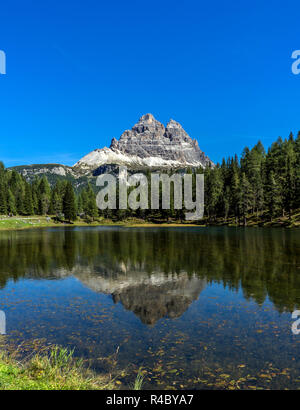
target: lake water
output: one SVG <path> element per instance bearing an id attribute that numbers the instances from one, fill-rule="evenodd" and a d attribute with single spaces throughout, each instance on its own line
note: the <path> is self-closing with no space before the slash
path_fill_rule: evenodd
<path id="1" fill-rule="evenodd" d="M 138 369 L 142 366 L 145 376 L 144 388 L 231 388 L 300 388 L 300 335 L 294 335 L 291 330 L 293 320 L 290 313 L 300 307 L 300 230 L 245 228 L 137 228 L 99 227 L 95 228 L 63 228 L 4 232 L 0 232 L 0 309 L 6 313 L 7 336 L 0 336 L 1 341 L 18 346 L 25 351 L 40 343 L 66 346 L 75 350 L 76 355 L 82 357 L 97 371 L 107 371 L 113 360 L 117 361 L 117 368 L 126 370 L 127 374 L 119 377 L 124 389 L 132 384 Z"/>

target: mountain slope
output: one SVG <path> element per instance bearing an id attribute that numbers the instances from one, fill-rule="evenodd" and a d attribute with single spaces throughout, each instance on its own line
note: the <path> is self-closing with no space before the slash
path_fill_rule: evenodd
<path id="1" fill-rule="evenodd" d="M 67 179 L 71 181 L 76 189 L 80 189 L 89 181 L 94 185 L 96 176 L 102 173 L 109 172 L 118 172 L 118 166 L 126 166 L 131 171 L 161 170 L 194 168 L 214 166 L 211 160 L 200 149 L 197 141 L 189 136 L 179 123 L 171 119 L 166 127 L 154 118 L 152 114 L 146 114 L 139 119 L 138 123 L 133 126 L 131 130 L 124 131 L 119 140 L 113 138 L 111 142 L 110 148 L 105 147 L 100 149 L 96 149 L 85 156 L 81 159 L 72 167 L 59 164 L 42 164 L 11 167 L 24 176 L 27 180 L 31 181 L 37 176 L 46 176 L 52 186 L 59 179 Z"/>
<path id="2" fill-rule="evenodd" d="M 152 114 L 146 114 L 133 126 L 131 130 L 126 130 L 121 136 L 119 140 L 113 139 L 109 148 L 96 149 L 77 162 L 74 166 L 75 170 L 86 173 L 106 164 L 123 165 L 135 169 L 164 169 L 194 167 L 201 167 L 205 168 L 208 164 L 214 165 L 210 160 L 200 149 L 197 141 L 192 139 L 185 131 L 180 124 L 171 119 L 166 127 L 154 118 Z"/>

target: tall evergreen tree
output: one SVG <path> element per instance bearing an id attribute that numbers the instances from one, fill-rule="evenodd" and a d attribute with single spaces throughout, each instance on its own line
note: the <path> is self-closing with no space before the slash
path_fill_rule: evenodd
<path id="1" fill-rule="evenodd" d="M 34 211 L 33 206 L 32 195 L 32 191 L 31 187 L 29 183 L 25 183 L 25 192 L 24 205 L 23 210 L 24 208 L 24 214 L 27 215 L 33 215 Z"/>
<path id="2" fill-rule="evenodd" d="M 265 189 L 266 195 L 266 201 L 267 209 L 269 213 L 270 217 L 271 222 L 275 216 L 277 216 L 280 210 L 282 199 L 281 201 L 280 188 L 278 182 L 277 182 L 273 171 L 271 171 L 268 176 L 266 185 Z"/>
<path id="3" fill-rule="evenodd" d="M 93 219 L 97 217 L 98 217 L 98 208 L 96 202 L 96 196 L 90 184 L 89 183 L 86 192 L 87 192 L 86 197 L 87 202 L 86 205 L 86 211 L 87 215 L 91 217 Z"/>
<path id="4" fill-rule="evenodd" d="M 243 219 L 243 225 L 246 226 L 247 224 L 247 215 L 250 209 L 251 209 L 252 203 L 253 193 L 251 185 L 248 180 L 244 171 L 242 174 L 240 186 L 240 194 L 239 203 L 240 213 Z"/>
<path id="5" fill-rule="evenodd" d="M 5 185 L 3 181 L 0 181 L 0 215 L 6 215 L 7 213 L 8 208 L 7 205 L 7 198 L 6 189 Z"/>
<path id="6" fill-rule="evenodd" d="M 51 193 L 51 191 L 49 183 L 46 177 L 47 176 L 43 176 L 40 181 L 38 186 L 38 190 L 39 210 L 39 215 L 43 215 L 47 214 L 50 207 Z"/>
<path id="7" fill-rule="evenodd" d="M 74 190 L 72 184 L 68 181 L 65 188 L 65 192 L 63 200 L 63 212 L 66 220 L 70 222 L 76 220 L 77 216 L 76 209 L 76 200 Z"/>

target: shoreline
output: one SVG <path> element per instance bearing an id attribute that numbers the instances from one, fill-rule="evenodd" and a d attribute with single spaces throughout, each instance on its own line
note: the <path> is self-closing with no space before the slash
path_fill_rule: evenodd
<path id="1" fill-rule="evenodd" d="M 169 223 L 160 223 L 146 222 L 142 220 L 138 220 L 114 221 L 105 219 L 88 223 L 81 220 L 74 221 L 70 223 L 47 221 L 45 217 L 18 217 L 14 218 L 7 218 L 0 220 L 0 231 L 13 231 L 30 229 L 41 228 L 47 228 L 84 227 L 115 226 L 126 227 L 200 227 L 200 226 L 204 227 L 205 225 L 196 224 L 180 223 L 173 222 Z"/>
<path id="2" fill-rule="evenodd" d="M 258 218 L 249 218 L 247 221 L 247 225 L 237 224 L 230 218 L 226 223 L 219 219 L 214 222 L 204 219 L 202 223 L 190 223 L 173 221 L 156 223 L 137 219 L 133 219 L 121 221 L 115 221 L 104 219 L 88 223 L 82 220 L 78 220 L 70 223 L 47 221 L 47 217 L 43 216 L 39 217 L 16 217 L 0 219 L 0 231 L 16 231 L 39 228 L 54 228 L 77 227 L 90 227 L 109 226 L 131 228 L 169 228 L 176 227 L 180 228 L 195 227 L 203 228 L 214 227 L 256 228 L 284 228 L 288 229 L 300 227 L 300 219 L 298 214 L 291 221 L 286 217 L 280 217 L 271 222 Z"/>

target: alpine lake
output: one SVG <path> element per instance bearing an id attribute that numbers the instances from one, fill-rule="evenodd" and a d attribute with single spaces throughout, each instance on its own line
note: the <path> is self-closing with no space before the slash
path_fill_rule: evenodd
<path id="1" fill-rule="evenodd" d="M 19 350 L 24 356 L 45 346 L 54 344 L 69 348 L 89 366 L 98 372 L 118 371 L 119 388 L 131 388 L 139 368 L 144 376 L 143 389 L 300 389 L 300 335 L 292 333 L 292 312 L 300 308 L 300 230 L 275 228 L 185 227 L 98 227 L 50 228 L 0 232 L 0 308 L 6 315 L 6 335 L 0 336 L 1 344 Z"/>

